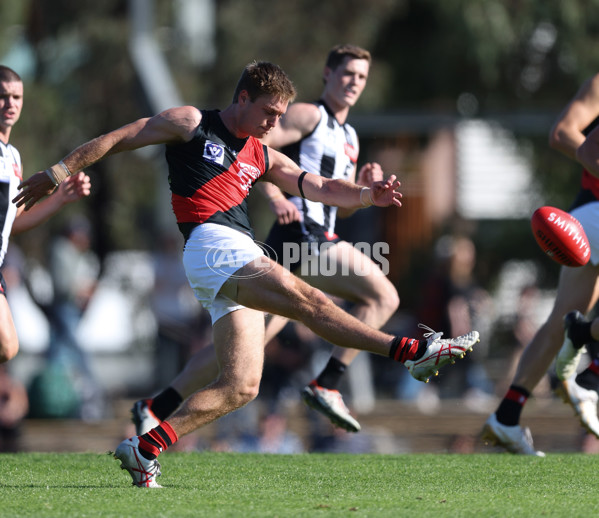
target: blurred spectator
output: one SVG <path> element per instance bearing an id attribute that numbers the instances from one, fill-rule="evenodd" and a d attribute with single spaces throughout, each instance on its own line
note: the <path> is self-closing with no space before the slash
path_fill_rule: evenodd
<path id="1" fill-rule="evenodd" d="M 79 388 L 81 400 L 81 417 L 90 419 L 102 417 L 101 400 L 101 390 L 94 378 L 88 355 L 78 340 L 77 329 L 83 314 L 96 288 L 100 272 L 100 261 L 91 248 L 91 225 L 85 217 L 79 215 L 68 220 L 62 234 L 57 237 L 51 245 L 49 267 L 53 283 L 54 297 L 53 303 L 49 308 L 49 316 L 51 327 L 51 338 L 47 356 L 48 362 L 60 364 L 76 379 L 80 379 Z"/>
<path id="2" fill-rule="evenodd" d="M 284 454 L 290 454 L 303 453 L 305 450 L 301 440 L 298 435 L 288 429 L 287 422 L 287 417 L 278 412 L 272 412 L 259 418 L 257 434 L 248 433 L 247 429 L 230 442 L 230 450 L 240 452 L 250 452 Z"/>
<path id="3" fill-rule="evenodd" d="M 494 404 L 492 397 L 493 387 L 487 376 L 483 361 L 488 351 L 488 344 L 485 340 L 492 325 L 492 301 L 488 293 L 477 283 L 474 273 L 476 262 L 476 249 L 472 239 L 462 235 L 445 235 L 438 240 L 435 246 L 436 269 L 424 284 L 422 292 L 422 303 L 418 309 L 418 321 L 425 322 L 434 329 L 442 329 L 446 335 L 455 336 L 465 333 L 470 329 L 478 329 L 482 338 L 481 344 L 471 353 L 467 355 L 452 368 L 432 380 L 436 383 L 442 397 L 462 397 L 472 411 L 488 411 L 487 405 Z M 431 406 L 430 399 L 433 395 L 429 386 L 427 392 L 427 406 Z"/>
<path id="4" fill-rule="evenodd" d="M 20 450 L 19 446 L 20 426 L 29 409 L 29 403 L 26 390 L 22 383 L 21 383 L 10 375 L 6 365 L 0 365 L 0 452 L 15 452 Z"/>

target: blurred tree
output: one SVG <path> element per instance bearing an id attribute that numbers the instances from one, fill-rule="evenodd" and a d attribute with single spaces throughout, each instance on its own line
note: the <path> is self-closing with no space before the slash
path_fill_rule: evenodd
<path id="1" fill-rule="evenodd" d="M 476 102 L 472 116 L 491 119 L 509 113 L 522 116 L 538 113 L 545 114 L 542 125 L 526 129 L 516 128 L 516 137 L 534 147 L 534 167 L 549 203 L 566 208 L 578 188 L 580 167 L 549 148 L 547 142 L 550 125 L 547 116 L 555 117 L 586 78 L 598 71 L 599 55 L 597 44 L 599 23 L 595 17 L 588 15 L 591 5 L 599 7 L 598 0 L 574 0 L 567 2 L 546 2 L 535 0 L 457 0 L 453 2 L 438 2 L 434 0 L 405 0 L 396 3 L 379 30 L 379 37 L 373 49 L 375 55 L 388 69 L 389 81 L 379 93 L 385 106 L 392 110 L 436 111 L 458 115 L 457 102 L 462 94 L 469 93 Z"/>

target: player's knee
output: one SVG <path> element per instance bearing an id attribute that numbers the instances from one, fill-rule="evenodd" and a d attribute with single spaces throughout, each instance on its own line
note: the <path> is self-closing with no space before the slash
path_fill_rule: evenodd
<path id="1" fill-rule="evenodd" d="M 259 392 L 259 383 L 251 384 L 253 383 L 244 383 L 236 386 L 234 390 L 229 393 L 229 401 L 231 405 L 236 408 L 239 408 L 246 405 L 257 397 Z"/>
<path id="2" fill-rule="evenodd" d="M 386 315 L 388 318 L 399 308 L 400 302 L 400 298 L 394 285 L 385 278 L 384 282 L 379 282 L 377 283 L 369 301 L 371 305 L 376 307 L 377 313 Z"/>
<path id="3" fill-rule="evenodd" d="M 400 304 L 400 298 L 398 293 L 395 287 L 389 282 L 389 286 L 385 293 L 384 300 L 385 309 L 389 314 L 393 314 L 399 308 Z"/>
<path id="4" fill-rule="evenodd" d="M 246 376 L 228 384 L 228 388 L 226 392 L 226 398 L 230 407 L 235 408 L 240 408 L 253 400 L 258 396 L 260 384 L 260 376 Z"/>

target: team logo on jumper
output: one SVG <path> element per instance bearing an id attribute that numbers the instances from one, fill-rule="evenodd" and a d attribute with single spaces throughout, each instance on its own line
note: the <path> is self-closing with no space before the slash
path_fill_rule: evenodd
<path id="1" fill-rule="evenodd" d="M 242 190 L 249 191 L 254 181 L 256 181 L 260 176 L 260 170 L 256 167 L 250 164 L 243 163 L 239 162 L 239 166 L 238 175 L 240 179 Z"/>
<path id="2" fill-rule="evenodd" d="M 344 146 L 344 151 L 345 153 L 353 163 L 357 162 L 358 156 L 358 152 L 356 148 L 349 143 L 345 143 Z"/>
<path id="3" fill-rule="evenodd" d="M 224 161 L 225 150 L 223 146 L 214 142 L 207 140 L 205 143 L 204 149 L 203 158 L 211 162 L 223 165 Z"/>

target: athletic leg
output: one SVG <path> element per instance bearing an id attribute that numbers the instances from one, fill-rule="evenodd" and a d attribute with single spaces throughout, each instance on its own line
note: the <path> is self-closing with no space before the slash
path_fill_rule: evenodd
<path id="1" fill-rule="evenodd" d="M 121 463 L 121 468 L 129 471 L 135 485 L 142 487 L 160 487 L 155 480 L 160 474 L 160 465 L 156 459 L 159 454 L 164 451 L 181 437 L 245 405 L 257 396 L 262 372 L 264 352 L 264 315 L 260 312 L 245 308 L 227 314 L 217 320 L 213 327 L 214 344 L 220 372 L 216 380 L 187 398 L 175 414 L 144 434 L 124 440 L 117 448 L 114 455 Z"/>

